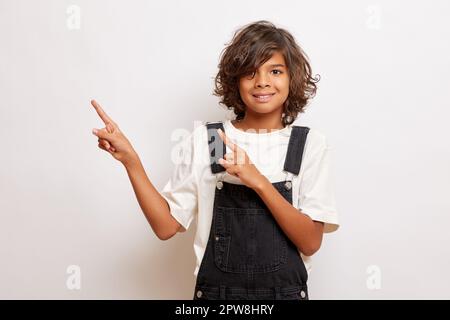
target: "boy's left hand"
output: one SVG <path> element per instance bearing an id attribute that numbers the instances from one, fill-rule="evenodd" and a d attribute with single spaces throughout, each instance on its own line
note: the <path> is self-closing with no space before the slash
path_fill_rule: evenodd
<path id="1" fill-rule="evenodd" d="M 218 129 L 219 136 L 232 151 L 232 152 L 224 154 L 225 159 L 221 158 L 217 161 L 225 168 L 227 173 L 237 177 L 241 180 L 243 184 L 250 188 L 255 189 L 260 186 L 266 181 L 266 177 L 259 172 L 259 171 L 249 158 L 245 151 L 237 145 L 230 140 L 221 129 Z"/>

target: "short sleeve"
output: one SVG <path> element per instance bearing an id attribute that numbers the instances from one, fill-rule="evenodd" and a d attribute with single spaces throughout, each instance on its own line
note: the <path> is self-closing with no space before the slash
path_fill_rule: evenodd
<path id="1" fill-rule="evenodd" d="M 304 163 L 302 163 L 302 172 L 299 190 L 299 201 L 298 208 L 305 214 L 309 216 L 312 220 L 324 222 L 324 232 L 329 233 L 335 231 L 339 228 L 338 215 L 336 208 L 333 174 L 331 164 L 331 149 L 328 144 L 325 136 L 316 133 L 316 139 L 306 146 L 305 151 Z"/>
<path id="2" fill-rule="evenodd" d="M 175 162 L 175 167 L 171 176 L 160 193 L 163 198 L 165 198 L 169 205 L 172 216 L 187 230 L 196 214 L 198 209 L 197 184 L 197 180 L 194 165 L 194 144 L 193 135 L 192 133 L 182 140 L 178 146 L 175 146 L 174 152 L 172 155 L 172 161 Z"/>

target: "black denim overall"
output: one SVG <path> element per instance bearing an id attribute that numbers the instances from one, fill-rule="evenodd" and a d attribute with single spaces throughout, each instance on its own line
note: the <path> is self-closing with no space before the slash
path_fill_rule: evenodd
<path id="1" fill-rule="evenodd" d="M 198 272 L 194 295 L 194 300 L 202 299 L 251 300 L 265 299 L 270 300 L 308 300 L 307 282 L 308 274 L 298 250 L 280 228 L 265 204 L 254 190 L 244 185 L 228 183 L 219 179 L 217 174 L 226 170 L 217 162 L 226 152 L 226 147 L 217 132 L 218 127 L 224 131 L 222 122 L 207 122 L 209 151 L 211 158 L 211 169 L 217 180 L 215 191 L 212 222 L 207 246 Z M 309 127 L 292 126 L 284 167 L 287 174 L 286 179 L 272 184 L 283 197 L 292 204 L 292 180 L 287 177 L 299 174 L 304 147 Z"/>

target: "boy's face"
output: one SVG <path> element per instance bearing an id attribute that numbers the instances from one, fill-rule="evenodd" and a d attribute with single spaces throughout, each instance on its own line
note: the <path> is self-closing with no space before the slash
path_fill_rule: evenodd
<path id="1" fill-rule="evenodd" d="M 270 59 L 261 66 L 252 74 L 245 75 L 239 79 L 239 89 L 241 98 L 247 107 L 246 112 L 261 113 L 276 113 L 280 118 L 283 111 L 283 104 L 287 98 L 289 93 L 289 76 L 283 55 L 279 52 L 275 52 Z"/>

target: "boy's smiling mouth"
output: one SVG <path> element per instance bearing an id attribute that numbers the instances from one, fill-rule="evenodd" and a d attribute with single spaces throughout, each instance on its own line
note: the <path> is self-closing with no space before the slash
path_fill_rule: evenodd
<path id="1" fill-rule="evenodd" d="M 275 93 L 267 93 L 263 94 L 255 94 L 251 95 L 257 100 L 255 101 L 262 102 L 266 102 L 270 101 L 272 97 Z"/>

